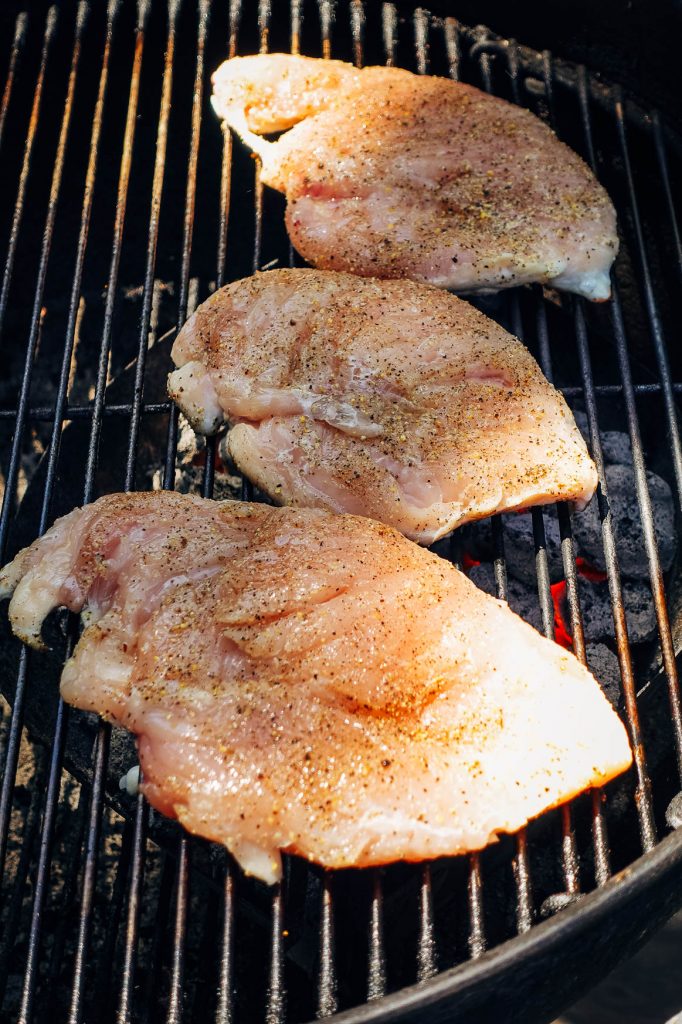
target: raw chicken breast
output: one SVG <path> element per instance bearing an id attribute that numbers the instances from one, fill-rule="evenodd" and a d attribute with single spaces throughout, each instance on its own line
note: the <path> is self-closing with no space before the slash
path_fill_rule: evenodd
<path id="1" fill-rule="evenodd" d="M 618 248 L 615 211 L 608 196 L 583 161 L 529 111 L 450 79 L 415 75 L 397 68 L 370 67 L 359 71 L 348 64 L 280 54 L 228 59 L 214 74 L 213 108 L 262 159 L 262 179 L 287 196 L 286 224 L 294 246 L 313 266 L 369 276 L 409 278 L 460 291 L 488 290 L 539 281 L 598 301 L 610 296 L 610 270 Z M 293 127 L 275 142 L 264 141 L 258 134 Z"/>
<path id="2" fill-rule="evenodd" d="M 564 399 L 547 381 L 524 345 L 467 303 L 437 289 L 416 283 L 360 279 L 351 275 L 300 269 L 272 271 L 229 285 L 207 300 L 181 330 L 171 353 L 178 368 L 169 378 L 169 392 L 199 432 L 212 433 L 227 419 L 234 424 L 228 438 L 229 455 L 256 484 L 278 502 L 366 515 L 384 521 L 425 545 L 465 522 L 497 512 L 562 499 L 589 500 L 597 484 L 596 470 Z"/>
<path id="3" fill-rule="evenodd" d="M 270 883 L 280 876 L 280 850 L 295 852 L 329 867 L 361 866 L 447 855 L 483 847 L 499 832 L 516 830 L 532 817 L 591 786 L 600 785 L 628 767 L 632 758 L 625 730 L 591 675 L 573 656 L 540 636 L 502 604 L 481 592 L 449 563 L 417 547 L 386 526 L 359 518 L 162 493 L 109 496 L 58 521 L 48 533 L 7 566 L 0 577 L 3 596 L 13 592 L 9 618 L 17 635 L 38 645 L 42 618 L 57 604 L 84 613 L 88 624 L 62 676 L 61 693 L 70 704 L 99 713 L 137 734 L 145 795 L 160 811 L 178 818 L 188 830 L 224 844 L 248 872 Z"/>

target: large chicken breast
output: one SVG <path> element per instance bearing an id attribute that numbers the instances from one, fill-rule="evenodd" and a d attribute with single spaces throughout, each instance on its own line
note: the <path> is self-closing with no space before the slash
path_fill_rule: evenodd
<path id="1" fill-rule="evenodd" d="M 42 620 L 55 605 L 84 613 L 87 625 L 62 675 L 61 693 L 70 704 L 99 713 L 137 734 L 146 797 L 193 832 L 226 845 L 246 870 L 271 883 L 280 875 L 280 850 L 295 852 L 329 867 L 360 866 L 426 858 L 480 849 L 499 832 L 517 830 L 530 818 L 591 786 L 601 785 L 630 765 L 631 755 L 625 730 L 591 675 L 571 654 L 540 636 L 501 603 L 481 592 L 450 564 L 415 545 L 390 528 L 366 519 L 161 493 L 109 496 L 60 520 L 0 574 L 0 595 L 13 593 L 9 617 L 17 635 L 38 646 Z"/>
<path id="2" fill-rule="evenodd" d="M 556 138 L 551 129 L 529 111 L 450 79 L 415 75 L 397 68 L 371 67 L 360 70 L 343 63 L 282 54 L 260 55 L 226 60 L 214 74 L 214 110 L 262 157 L 262 180 L 287 195 L 286 223 L 293 245 L 313 266 L 371 276 L 413 279 L 464 292 L 496 289 L 531 282 L 542 282 L 598 301 L 610 296 L 609 271 L 618 249 L 615 212 L 608 196 L 579 156 Z M 259 134 L 288 129 L 276 142 L 265 141 Z"/>
<path id="3" fill-rule="evenodd" d="M 465 522 L 497 512 L 563 499 L 588 502 L 597 484 L 597 472 L 563 396 L 550 385 L 523 344 L 467 303 L 432 287 L 415 283 L 356 278 L 352 275 L 299 269 L 267 272 L 227 286 L 207 300 L 181 330 L 171 353 L 178 368 L 169 378 L 169 392 L 199 432 L 212 433 L 226 420 L 234 424 L 228 436 L 229 454 L 246 475 L 278 502 L 371 516 L 392 525 L 412 539 L 428 544 Z"/>

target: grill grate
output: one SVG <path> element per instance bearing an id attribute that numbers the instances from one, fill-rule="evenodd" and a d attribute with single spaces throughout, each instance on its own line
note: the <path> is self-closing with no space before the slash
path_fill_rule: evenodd
<path id="1" fill-rule="evenodd" d="M 21 541 L 20 497 L 38 493 L 33 536 L 49 526 L 69 485 L 76 501 L 89 503 L 103 488 L 131 490 L 149 483 L 143 466 L 162 468 L 162 487 L 175 487 L 180 437 L 180 417 L 155 387 L 151 370 L 164 328 L 177 328 L 212 288 L 266 266 L 297 262 L 282 227 L 282 200 L 262 188 L 258 166 L 220 130 L 208 107 L 209 73 L 225 56 L 274 48 L 450 75 L 534 108 L 590 162 L 617 202 L 625 245 L 613 298 L 604 310 L 528 288 L 492 300 L 491 312 L 528 343 L 549 379 L 584 408 L 601 483 L 598 502 L 625 716 L 635 752 L 635 770 L 609 793 L 587 795 L 481 854 L 423 866 L 333 874 L 287 859 L 283 882 L 270 891 L 242 877 L 223 853 L 158 820 L 141 799 L 112 798 L 110 761 L 115 739 L 106 723 L 95 727 L 91 759 L 80 771 L 71 747 L 80 718 L 59 701 L 51 712 L 48 749 L 27 739 L 24 721 L 39 734 L 31 707 L 47 662 L 22 647 L 13 666 L 1 665 L 13 706 L 3 714 L 0 860 L 5 872 L 0 962 L 6 1020 L 163 1020 L 176 1024 L 184 1019 L 295 1021 L 332 1014 L 481 955 L 594 888 L 657 844 L 667 805 L 682 783 L 682 721 L 674 641 L 646 469 L 654 466 L 672 484 L 676 513 L 682 512 L 682 456 L 677 415 L 682 359 L 670 349 L 672 298 L 682 276 L 682 249 L 673 200 L 680 146 L 660 119 L 577 68 L 418 8 L 407 17 L 393 4 L 293 0 L 287 5 L 138 0 L 136 7 L 113 0 L 105 7 L 83 1 L 19 14 L 12 30 L 6 16 L 5 88 L 0 109 L 0 142 L 7 180 L 0 211 L 3 267 L 0 330 L 10 381 L 0 392 L 0 433 L 4 494 L 0 523 L 1 560 Z M 642 655 L 630 643 L 600 432 L 615 425 L 627 429 L 659 639 L 650 664 L 661 664 L 662 685 L 642 694 Z M 571 512 L 557 509 L 573 650 L 587 662 Z M 538 603 L 545 635 L 556 634 L 546 531 L 548 510 L 532 511 Z M 492 520 L 496 590 L 507 594 L 504 521 Z M 217 446 L 210 438 L 204 448 L 201 494 L 214 495 Z M 462 565 L 466 530 L 438 550 Z M 77 637 L 76 622 L 63 626 L 62 653 L 67 656 Z M 78 460 L 69 439 L 77 428 L 86 440 Z M 45 453 L 40 471 L 30 457 L 38 445 Z M 28 750 L 34 750 L 33 777 L 25 779 Z M 251 485 L 242 481 L 242 497 L 253 499 Z"/>

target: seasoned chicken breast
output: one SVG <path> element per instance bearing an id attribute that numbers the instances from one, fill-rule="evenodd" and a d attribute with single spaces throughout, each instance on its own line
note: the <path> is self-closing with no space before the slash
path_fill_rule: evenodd
<path id="1" fill-rule="evenodd" d="M 268 272 L 227 286 L 204 303 L 182 329 L 171 352 L 178 369 L 169 376 L 169 392 L 199 432 L 212 433 L 226 420 L 234 424 L 227 439 L 229 455 L 256 484 L 278 502 L 371 516 L 392 525 L 414 540 L 428 544 L 464 522 L 497 512 L 562 499 L 589 500 L 596 487 L 597 473 L 565 400 L 547 381 L 524 345 L 467 303 L 437 289 L 416 283 L 358 279 L 352 275 L 299 269 Z"/>
<path id="2" fill-rule="evenodd" d="M 21 553 L 0 575 L 1 594 L 13 593 L 9 617 L 17 635 L 37 646 L 43 617 L 58 604 L 85 615 L 87 626 L 62 676 L 62 694 L 69 703 L 98 713 L 137 734 L 145 795 L 161 812 L 178 817 L 188 830 L 226 845 L 246 870 L 270 883 L 280 875 L 279 850 L 295 852 L 329 867 L 361 866 L 453 854 L 485 846 L 498 832 L 518 830 L 529 819 L 590 786 L 602 784 L 629 766 L 632 757 L 624 728 L 589 672 L 569 653 L 541 637 L 501 603 L 484 594 L 448 563 L 416 546 L 386 526 L 361 518 L 232 502 L 219 503 L 168 492 L 109 496 L 58 521 L 43 538 Z"/>
<path id="3" fill-rule="evenodd" d="M 539 281 L 598 301 L 610 296 L 609 271 L 618 249 L 615 212 L 608 196 L 578 155 L 561 142 L 544 123 L 528 111 L 463 84 L 432 76 L 418 76 L 397 68 L 371 67 L 359 70 L 345 63 L 278 54 L 228 59 L 214 74 L 213 108 L 262 159 L 262 180 L 287 196 L 286 224 L 294 246 L 313 266 L 369 276 L 413 279 L 464 292 L 495 289 Z M 264 141 L 259 134 L 290 129 L 275 142 Z"/>

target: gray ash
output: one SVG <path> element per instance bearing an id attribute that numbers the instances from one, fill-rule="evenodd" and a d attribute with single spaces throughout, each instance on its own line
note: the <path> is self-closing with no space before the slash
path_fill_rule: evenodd
<path id="1" fill-rule="evenodd" d="M 634 471 L 627 465 L 611 465 L 606 467 L 606 480 L 620 568 L 624 576 L 642 580 L 648 578 L 648 568 L 644 545 L 642 526 L 635 486 Z M 653 507 L 653 515 L 661 565 L 664 571 L 670 568 L 675 554 L 676 542 L 672 493 L 666 481 L 654 473 L 647 472 L 647 481 Z M 605 568 L 601 526 L 596 499 L 593 499 L 589 506 L 574 518 L 574 535 L 578 551 L 594 565 L 601 569 Z"/>
<path id="2" fill-rule="evenodd" d="M 606 478 L 621 575 L 632 579 L 647 580 L 649 576 L 633 470 L 625 465 L 607 465 Z M 536 580 L 536 560 L 532 514 L 525 512 L 505 515 L 504 524 L 504 545 L 509 573 L 532 587 Z M 662 569 L 666 572 L 672 564 L 676 548 L 673 499 L 669 484 L 658 475 L 648 472 L 647 480 L 653 507 L 654 521 Z M 599 570 L 606 570 L 601 526 L 596 496 L 585 509 L 573 515 L 573 531 L 576 553 Z M 550 582 L 558 582 L 563 576 L 560 533 L 555 509 L 543 509 L 543 517 Z M 467 547 L 473 557 L 484 560 L 492 558 L 493 548 L 489 521 L 484 521 L 469 528 Z"/>
<path id="3" fill-rule="evenodd" d="M 511 609 L 541 632 L 543 628 L 537 590 L 533 590 L 517 579 L 509 577 L 507 587 L 507 599 Z M 483 563 L 473 567 L 468 574 L 470 579 L 483 591 L 494 596 L 496 595 L 494 572 L 492 563 Z"/>
<path id="4" fill-rule="evenodd" d="M 207 454 L 205 438 L 195 433 L 183 415 L 179 416 L 177 451 L 175 465 L 175 477 L 173 488 L 180 493 L 201 493 L 201 488 Z M 237 499 L 241 496 L 241 477 L 233 475 L 223 461 L 218 448 L 216 455 L 213 497 L 218 500 Z M 151 465 L 148 470 L 152 490 L 160 490 L 163 485 L 163 472 L 160 467 Z"/>
<path id="5" fill-rule="evenodd" d="M 535 587 L 537 578 L 532 512 L 508 515 L 505 519 L 504 528 L 505 552 L 509 569 L 517 579 L 521 580 L 529 586 Z M 563 567 L 560 531 L 555 508 L 548 508 L 543 514 L 547 559 L 551 583 L 557 582 L 563 578 Z"/>
<path id="6" fill-rule="evenodd" d="M 632 645 L 642 645 L 655 638 L 657 625 L 650 586 L 641 519 L 635 485 L 630 439 L 626 433 L 611 430 L 600 433 L 605 466 L 606 482 L 622 580 L 621 586 L 629 639 Z M 621 687 L 619 663 L 613 649 L 615 630 L 606 573 L 602 528 L 596 496 L 585 509 L 572 516 L 574 545 L 577 561 L 578 594 L 588 663 L 610 701 L 616 706 L 620 701 Z M 510 607 L 538 630 L 543 630 L 537 589 L 536 552 L 532 512 L 504 515 L 503 532 Z M 571 647 L 571 621 L 563 568 L 560 531 L 556 508 L 550 507 L 542 510 L 546 554 L 554 613 L 556 640 Z M 670 486 L 658 475 L 648 471 L 647 479 L 662 567 L 667 571 L 674 561 L 676 546 L 673 499 Z M 495 553 L 490 520 L 468 526 L 463 533 L 464 547 L 470 558 L 481 561 L 469 571 L 470 579 L 488 593 L 495 594 L 493 560 Z M 575 415 L 580 430 L 588 441 L 587 417 L 578 411 Z"/>
<path id="7" fill-rule="evenodd" d="M 606 644 L 602 643 L 586 644 L 586 654 L 588 666 L 599 682 L 604 694 L 615 708 L 619 703 L 621 694 L 621 679 L 618 658 Z"/>
<path id="8" fill-rule="evenodd" d="M 597 641 L 614 638 L 613 614 L 609 598 L 608 583 L 592 581 L 579 574 L 578 586 L 584 633 L 586 641 Z M 652 637 L 656 629 L 656 619 L 651 592 L 647 584 L 638 580 L 623 580 L 622 591 L 629 639 L 631 643 L 644 642 Z M 561 610 L 564 621 L 569 622 L 570 618 L 567 599 L 563 594 L 561 601 Z"/>
<path id="9" fill-rule="evenodd" d="M 630 439 L 628 434 L 620 431 L 609 430 L 600 432 L 600 437 L 603 459 L 606 464 L 615 464 L 632 465 L 632 452 Z M 585 413 L 579 410 L 574 410 L 573 414 L 577 425 L 589 448 L 590 442 L 588 419 Z"/>

